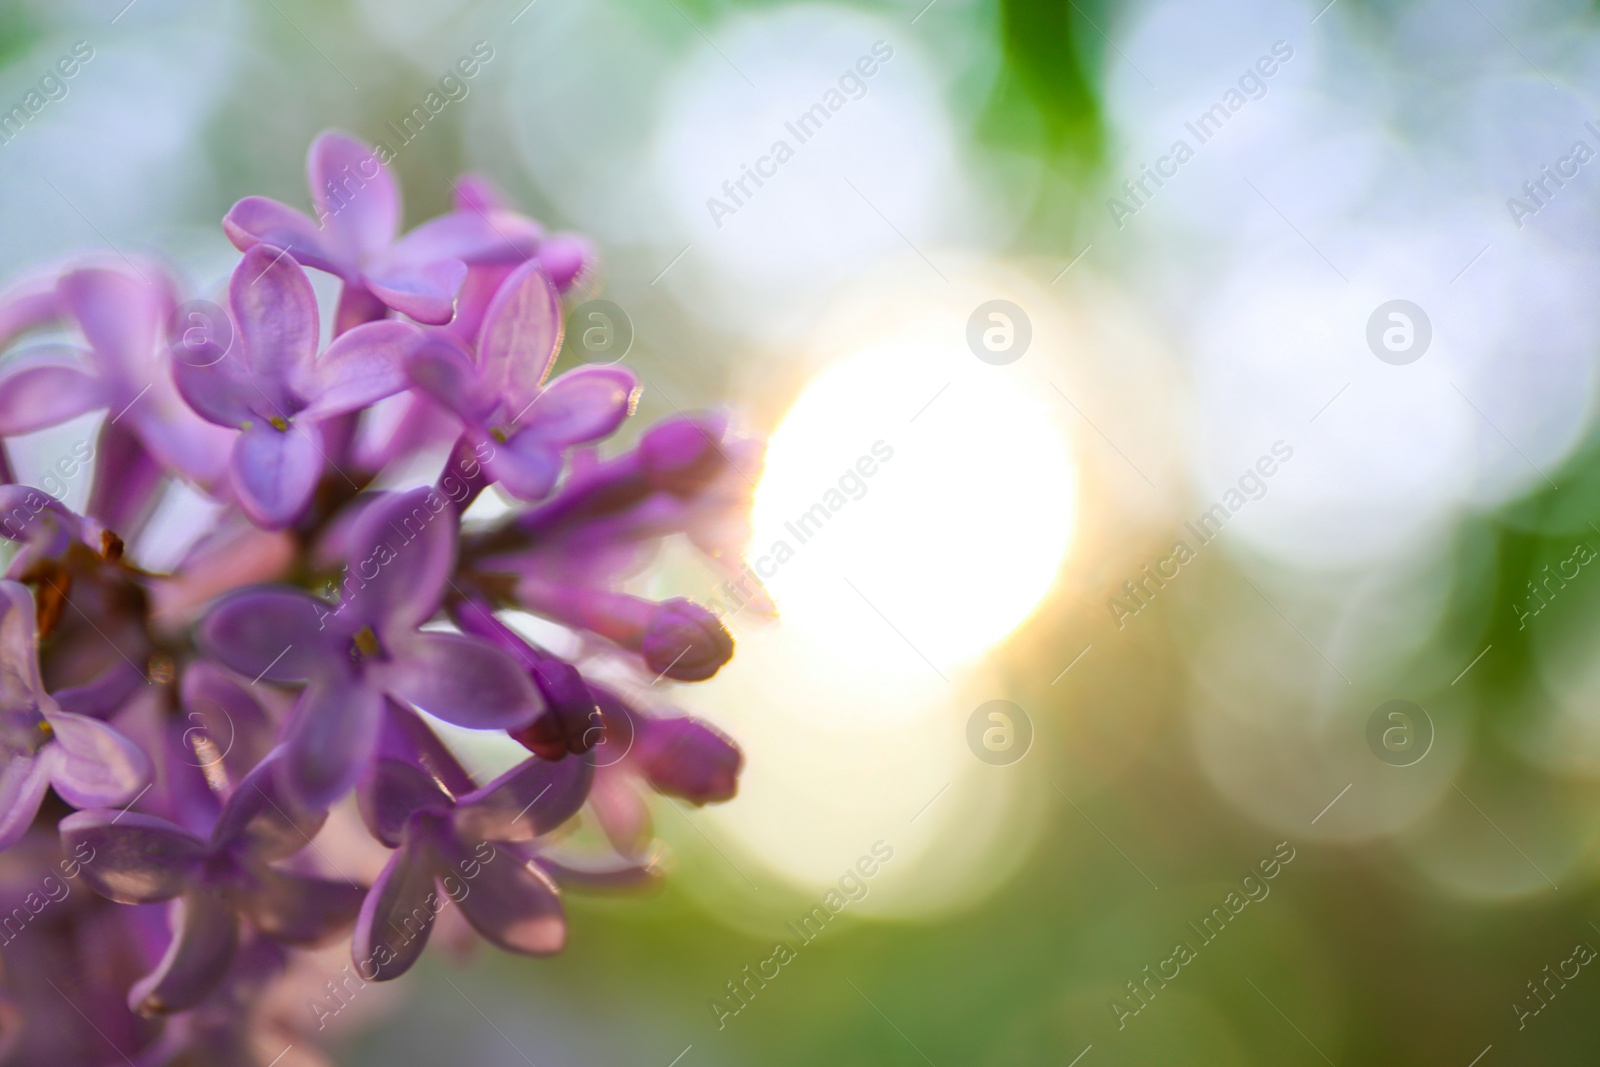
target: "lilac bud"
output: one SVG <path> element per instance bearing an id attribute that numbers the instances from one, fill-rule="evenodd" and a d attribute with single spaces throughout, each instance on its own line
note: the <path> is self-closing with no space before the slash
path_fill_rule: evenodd
<path id="1" fill-rule="evenodd" d="M 669 418 L 646 431 L 639 441 L 639 455 L 649 480 L 654 487 L 681 495 L 694 492 L 719 470 L 723 461 L 717 448 L 724 431 L 722 420 L 715 416 Z"/>
<path id="2" fill-rule="evenodd" d="M 635 753 L 646 778 L 657 791 L 682 798 L 698 805 L 729 800 L 736 794 L 743 753 L 733 741 L 708 724 L 688 717 L 643 720 Z"/>
<path id="3" fill-rule="evenodd" d="M 678 681 L 701 681 L 712 677 L 732 657 L 734 645 L 732 637 L 712 612 L 684 598 L 676 598 L 658 605 L 648 623 L 643 637 L 641 649 L 649 669 Z"/>

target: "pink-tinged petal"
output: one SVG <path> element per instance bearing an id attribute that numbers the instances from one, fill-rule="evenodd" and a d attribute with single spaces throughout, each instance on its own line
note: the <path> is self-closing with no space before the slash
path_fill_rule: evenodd
<path id="1" fill-rule="evenodd" d="M 534 756 L 476 792 L 461 798 L 455 816 L 457 831 L 465 838 L 506 841 L 527 840 L 552 831 L 576 814 L 586 801 L 594 776 L 594 769 L 590 761 L 582 758 L 566 758 L 552 763 Z"/>
<path id="2" fill-rule="evenodd" d="M 19 754 L 8 757 L 0 768 L 0 850 L 11 847 L 26 834 L 38 812 L 40 805 L 49 786 L 49 774 L 55 754 L 48 746 L 43 752 L 35 754 Z"/>
<path id="3" fill-rule="evenodd" d="M 58 274 L 55 270 L 42 270 L 21 279 L 0 295 L 0 348 L 7 347 L 19 336 L 31 330 L 51 324 L 63 314 L 63 305 L 57 288 Z"/>
<path id="4" fill-rule="evenodd" d="M 636 860 L 617 858 L 585 862 L 553 859 L 547 855 L 540 855 L 534 861 L 561 886 L 577 886 L 587 891 L 635 891 L 659 884 L 663 876 L 660 860 L 656 855 Z"/>
<path id="5" fill-rule="evenodd" d="M 445 886 L 459 886 L 456 902 L 467 920 L 479 934 L 505 951 L 528 955 L 546 955 L 561 951 L 566 941 L 566 923 L 558 889 L 549 876 L 512 846 L 478 842 L 474 847 L 453 837 L 442 837 L 435 845 L 441 872 L 462 872 Z M 468 879 L 463 876 L 477 865 L 477 877 Z"/>
<path id="6" fill-rule="evenodd" d="M 263 760 L 239 782 L 223 809 L 212 832 L 212 845 L 215 850 L 230 850 L 260 860 L 272 860 L 292 855 L 307 846 L 326 821 L 326 809 L 308 809 L 297 803 L 283 788 L 282 752 L 280 748 Z"/>
<path id="7" fill-rule="evenodd" d="M 477 784 L 427 723 L 417 714 L 390 699 L 387 703 L 383 747 L 385 757 L 408 762 L 418 767 L 453 797 L 472 792 Z"/>
<path id="8" fill-rule="evenodd" d="M 563 323 L 558 296 L 535 259 L 518 268 L 505 280 L 486 312 L 479 347 L 479 362 L 487 381 L 498 386 L 513 413 L 534 399 L 561 346 Z"/>
<path id="9" fill-rule="evenodd" d="M 649 846 L 652 836 L 651 820 L 647 803 L 634 782 L 633 776 L 616 766 L 599 770 L 589 796 L 590 806 L 607 839 L 618 852 L 626 856 L 639 856 Z"/>
<path id="10" fill-rule="evenodd" d="M 67 273 L 58 284 L 63 300 L 88 342 L 108 387 L 107 402 L 118 407 L 131 403 L 137 394 L 151 384 L 162 369 L 157 348 L 171 304 L 170 288 L 115 269 L 88 268 Z"/>
<path id="11" fill-rule="evenodd" d="M 308 179 L 318 222 L 329 230 L 341 247 L 362 258 L 382 252 L 394 241 L 400 216 L 400 195 L 394 179 L 373 150 L 352 137 L 333 130 L 318 135 L 308 153 Z"/>
<path id="12" fill-rule="evenodd" d="M 229 280 L 229 300 L 238 335 L 235 348 L 243 364 L 260 381 L 288 384 L 309 367 L 317 352 L 320 324 L 315 295 L 304 269 L 283 249 L 263 244 L 247 250 Z M 275 405 L 281 402 L 274 396 L 270 402 Z"/>
<path id="13" fill-rule="evenodd" d="M 380 636 L 390 632 L 400 636 L 431 618 L 436 611 L 456 556 L 457 516 L 447 497 L 425 487 L 401 493 L 388 493 L 377 497 L 361 511 L 352 527 L 347 542 L 346 594 L 352 618 L 373 626 Z"/>
<path id="14" fill-rule="evenodd" d="M 419 812 L 446 814 L 453 808 L 454 801 L 428 774 L 413 764 L 394 759 L 380 759 L 358 792 L 359 807 L 365 822 L 375 838 L 387 847 L 394 848 L 401 844 L 405 828 L 413 816 Z"/>
<path id="15" fill-rule="evenodd" d="M 82 535 L 82 525 L 80 519 L 53 497 L 32 486 L 11 484 L 0 486 L 0 536 L 10 540 L 27 542 L 37 546 L 46 556 L 58 556 Z"/>
<path id="16" fill-rule="evenodd" d="M 460 175 L 452 184 L 455 194 L 456 211 L 485 213 L 506 209 L 507 199 L 488 177 L 479 173 L 469 172 Z"/>
<path id="17" fill-rule="evenodd" d="M 198 638 L 203 651 L 253 681 L 293 682 L 306 681 L 320 672 L 332 646 L 343 632 L 337 628 L 333 608 L 302 590 L 290 586 L 260 585 L 234 590 L 219 598 L 198 625 Z"/>
<path id="18" fill-rule="evenodd" d="M 356 676 L 341 675 L 313 682 L 298 700 L 286 742 L 287 753 L 280 772 L 285 775 L 285 786 L 298 803 L 309 809 L 324 810 L 351 789 L 370 764 L 377 748 L 382 702 L 381 696 Z"/>
<path id="19" fill-rule="evenodd" d="M 253 195 L 238 201 L 223 219 L 223 228 L 230 241 L 243 253 L 261 243 L 285 250 L 304 266 L 342 276 L 351 276 L 359 269 L 355 258 L 337 247 L 331 247 L 326 234 L 306 215 L 277 201 Z"/>
<path id="20" fill-rule="evenodd" d="M 131 1010 L 146 1014 L 163 1014 L 189 1010 L 216 991 L 233 961 L 238 945 L 238 924 L 232 909 L 211 893 L 198 891 L 185 894 L 170 905 L 169 916 L 173 931 L 172 939 L 156 970 L 129 988 L 128 1003 Z"/>
<path id="21" fill-rule="evenodd" d="M 211 423 L 186 410 L 175 388 L 172 392 L 172 410 L 153 415 L 146 410 L 142 401 L 133 406 L 125 423 L 132 424 L 140 440 L 153 456 L 172 471 L 190 478 L 208 491 L 214 491 L 226 475 L 233 436 L 229 429 Z"/>
<path id="22" fill-rule="evenodd" d="M 611 435 L 634 410 L 638 385 L 633 373 L 621 367 L 584 367 L 561 375 L 550 382 L 518 421 L 520 425 L 533 429 L 543 438 L 568 445 L 590 442 Z"/>
<path id="23" fill-rule="evenodd" d="M 183 745 L 204 768 L 219 763 L 237 778 L 241 778 L 267 756 L 274 731 L 273 723 L 250 691 L 229 672 L 210 662 L 201 660 L 189 664 L 184 670 L 180 686 L 181 706 L 187 726 L 182 735 Z"/>
<path id="24" fill-rule="evenodd" d="M 382 668 L 382 679 L 389 692 L 448 722 L 474 729 L 515 729 L 526 725 L 544 710 L 544 702 L 514 658 L 480 639 L 444 632 L 422 632 L 407 640 L 402 648 L 395 649 L 396 659 Z"/>
<path id="25" fill-rule="evenodd" d="M 0 708 L 24 708 L 36 706 L 43 694 L 43 688 L 37 654 L 37 628 L 34 600 L 27 587 L 11 580 L 0 580 Z M 0 506 L 8 510 L 17 505 L 0 493 Z"/>
<path id="26" fill-rule="evenodd" d="M 340 335 L 317 360 L 307 378 L 303 394 L 312 400 L 301 414 L 302 419 L 320 419 L 365 408 L 408 387 L 406 364 L 407 356 L 422 340 L 421 330 L 409 324 L 389 319 L 358 326 Z"/>
<path id="27" fill-rule="evenodd" d="M 564 463 L 562 449 L 530 427 L 518 432 L 507 441 L 496 445 L 494 453 L 483 465 L 489 477 L 512 495 L 524 501 L 537 501 L 547 496 L 556 484 Z"/>
<path id="28" fill-rule="evenodd" d="M 231 481 L 240 506 L 255 524 L 265 529 L 281 529 L 295 523 L 309 504 L 325 467 L 320 444 L 314 439 L 321 436 L 316 424 L 298 425 L 281 431 L 259 420 L 240 433 L 233 449 L 230 467 Z"/>
<path id="29" fill-rule="evenodd" d="M 166 901 L 178 896 L 199 872 L 209 852 L 204 841 L 166 820 L 130 811 L 101 810 L 77 812 L 61 820 L 59 828 L 64 853 L 92 857 L 82 862 L 80 875 L 97 893 L 119 903 L 142 904 Z"/>
<path id="30" fill-rule="evenodd" d="M 340 881 L 279 871 L 271 868 L 257 868 L 250 873 L 250 891 L 236 895 L 237 902 L 245 916 L 268 936 L 296 945 L 317 945 L 348 929 L 355 921 L 366 894 L 366 888 Z"/>
<path id="31" fill-rule="evenodd" d="M 398 240 L 392 250 L 393 262 L 422 265 L 449 259 L 460 260 L 468 264 L 499 263 L 519 263 L 533 255 L 543 235 L 542 227 L 532 220 L 511 211 L 478 212 L 474 211 L 458 211 L 425 222 Z"/>
<path id="32" fill-rule="evenodd" d="M 53 426 L 106 405 L 105 388 L 97 377 L 84 371 L 80 362 L 68 357 L 75 351 L 61 346 L 50 346 L 20 355 L 7 363 L 7 373 L 0 374 L 0 436 L 22 435 Z"/>
<path id="33" fill-rule="evenodd" d="M 557 234 L 544 241 L 539 248 L 537 258 L 542 270 L 559 292 L 567 292 L 583 275 L 593 272 L 597 257 L 591 244 L 586 240 L 575 235 Z"/>
<path id="34" fill-rule="evenodd" d="M 58 711 L 47 715 L 55 736 L 54 747 L 60 752 L 51 770 L 51 783 L 57 793 L 70 804 L 78 808 L 115 806 L 130 803 L 149 782 L 151 769 L 148 759 L 138 745 L 109 725 L 94 718 Z"/>
<path id="35" fill-rule="evenodd" d="M 217 425 L 236 428 L 259 418 L 257 408 L 281 407 L 287 399 L 286 391 L 276 382 L 262 382 L 242 365 L 232 354 L 216 362 L 202 365 L 175 360 L 172 367 L 175 384 L 183 400 L 201 417 Z"/>
<path id="36" fill-rule="evenodd" d="M 143 672 L 128 662 L 120 660 L 84 684 L 54 691 L 52 695 L 62 711 L 102 719 L 109 718 L 121 709 L 137 691 L 145 687 L 147 683 Z"/>
<path id="37" fill-rule="evenodd" d="M 466 278 L 467 266 L 459 260 L 450 259 L 424 264 L 407 264 L 388 261 L 377 264 L 370 269 L 366 281 L 372 292 L 388 306 L 422 323 L 433 325 L 449 324 L 455 313 L 455 301 Z"/>
<path id="38" fill-rule="evenodd" d="M 479 423 L 491 413 L 499 398 L 485 384 L 472 357 L 455 338 L 443 333 L 434 333 L 410 356 L 406 367 L 409 382 L 447 408 L 467 424 Z"/>
<path id="39" fill-rule="evenodd" d="M 352 942 L 352 955 L 358 973 L 366 980 L 385 981 L 401 976 L 415 963 L 424 949 L 436 915 L 443 904 L 434 882 L 436 865 L 428 839 L 414 828 L 408 829 L 404 843 L 395 851 L 365 898 L 358 917 Z"/>
<path id="40" fill-rule="evenodd" d="M 111 531 L 141 529 L 143 519 L 154 509 L 168 469 L 146 446 L 140 432 L 131 425 L 132 418 L 118 422 L 108 419 L 103 422 L 93 452 L 94 468 L 86 514 Z M 222 434 L 227 432 L 194 420 L 198 424 Z M 220 458 L 222 450 L 212 449 L 212 459 Z"/>

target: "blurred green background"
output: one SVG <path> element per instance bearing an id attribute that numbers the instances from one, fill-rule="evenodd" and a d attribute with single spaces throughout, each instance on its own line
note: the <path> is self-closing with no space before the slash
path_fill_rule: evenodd
<path id="1" fill-rule="evenodd" d="M 572 897 L 568 952 L 535 962 L 480 951 L 464 969 L 441 942 L 418 972 L 341 1012 L 333 1045 L 343 1063 L 601 1064 L 1575 1064 L 1595 1061 L 1597 975 L 1548 980 L 1582 943 L 1599 946 L 1600 578 L 1578 546 L 1600 551 L 1600 448 L 1594 437 L 1600 270 L 1600 18 L 1583 3 L 936 1 L 932 4 L 674 0 L 7 2 L 0 17 L 0 106 L 19 100 L 80 40 L 94 58 L 0 147 L 0 270 L 103 246 L 167 254 L 201 293 L 215 293 L 235 260 L 217 221 L 244 194 L 304 204 L 304 148 L 326 126 L 396 145 L 395 127 L 479 41 L 494 57 L 395 154 L 410 225 L 448 208 L 455 175 L 482 171 L 549 228 L 589 234 L 604 266 L 582 297 L 613 300 L 632 322 L 643 419 L 719 404 L 765 435 L 825 370 L 886 346 L 910 360 L 794 429 L 768 472 L 775 514 L 797 514 L 831 486 L 804 465 L 842 470 L 880 438 L 898 452 L 831 539 L 773 587 L 795 622 L 736 624 L 743 653 L 715 683 L 670 694 L 747 743 L 744 793 L 717 812 L 656 803 L 656 828 L 672 861 L 666 887 L 647 897 Z M 707 204 L 880 41 L 893 52 L 794 157 L 721 219 Z M 987 299 L 1007 299 L 1031 322 L 1031 342 L 1016 362 L 996 367 L 967 349 L 968 318 Z M 787 929 L 880 840 L 895 854 L 811 944 Z M 988 700 L 1011 701 L 1032 733 L 1017 759 L 986 759 L 968 724 Z M 1431 339 L 1399 354 L 1368 339 L 1392 299 L 1420 309 Z M 781 940 L 797 951 L 735 1016 L 730 989 Z M 704 597 L 715 581 L 669 554 L 653 582 Z M 1067 457 L 1059 469 L 1007 429 L 1011 402 Z M 1186 524 L 1221 503 L 1227 524 L 1203 545 Z M 1279 442 L 1293 453 L 1271 477 L 1240 481 Z M 1196 929 L 1219 907 L 1230 919 L 1213 942 Z M 1194 951 L 1171 978 L 1176 944 Z"/>

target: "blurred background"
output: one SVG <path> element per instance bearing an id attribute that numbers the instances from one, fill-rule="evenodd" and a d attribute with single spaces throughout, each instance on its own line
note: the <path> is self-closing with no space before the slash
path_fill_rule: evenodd
<path id="1" fill-rule="evenodd" d="M 1594 429 L 1600 302 L 1600 5 L 1526 0 L 1106 2 L 1102 0 L 515 0 L 5 1 L 0 8 L 0 111 L 39 91 L 46 103 L 0 132 L 0 273 L 93 247 L 168 255 L 200 295 L 215 295 L 237 257 L 217 223 L 236 198 L 259 193 L 305 207 L 305 147 L 330 125 L 391 147 L 411 224 L 447 208 L 458 173 L 483 172 L 548 227 L 592 236 L 604 268 L 573 304 L 565 361 L 623 359 L 644 381 L 641 419 L 719 405 L 772 444 L 758 485 L 751 557 L 783 615 L 764 625 L 687 552 L 663 556 L 652 583 L 727 608 L 741 651 L 715 681 L 669 694 L 738 737 L 748 756 L 739 798 L 707 811 L 655 801 L 672 877 L 653 896 L 572 899 L 570 949 L 550 961 L 435 953 L 401 983 L 368 991 L 337 1019 L 338 1062 L 353 1064 L 980 1064 L 1578 1064 L 1595 1060 L 1600 930 L 1600 449 Z"/>

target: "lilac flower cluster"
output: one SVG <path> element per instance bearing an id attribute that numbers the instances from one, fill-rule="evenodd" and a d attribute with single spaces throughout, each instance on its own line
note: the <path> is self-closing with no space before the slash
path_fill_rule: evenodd
<path id="1" fill-rule="evenodd" d="M 315 218 L 263 197 L 240 200 L 222 223 L 241 256 L 221 308 L 185 303 L 162 265 L 145 260 L 79 261 L 27 278 L 0 300 L 0 443 L 99 412 L 88 498 L 81 514 L 17 478 L 0 444 L 0 537 L 11 543 L 0 602 L 0 1062 L 81 1064 L 312 1064 L 323 1012 L 308 1010 L 331 945 L 345 943 L 361 983 L 393 979 L 413 966 L 435 927 L 451 919 L 507 952 L 548 955 L 564 945 L 563 887 L 644 884 L 656 875 L 646 796 L 652 790 L 702 804 L 732 797 L 743 758 L 731 740 L 699 720 L 646 706 L 654 682 L 706 680 L 731 658 L 733 640 L 711 612 L 684 599 L 654 602 L 623 591 L 663 539 L 682 533 L 713 562 L 736 573 L 757 449 L 716 416 L 679 416 L 646 429 L 631 449 L 602 458 L 597 446 L 632 415 L 639 389 L 625 368 L 583 366 L 551 378 L 562 340 L 563 295 L 590 275 L 593 255 L 580 239 L 545 233 L 477 177 L 459 179 L 455 210 L 399 236 L 399 190 L 371 149 L 329 132 L 311 146 L 309 172 Z M 530 755 L 494 781 L 477 783 L 429 725 L 436 720 L 520 740 Z M 336 277 L 340 294 L 326 342 L 308 269 Z M 488 486 L 521 504 L 495 518 L 463 518 Z M 527 634 L 561 635 L 562 655 Z"/>

